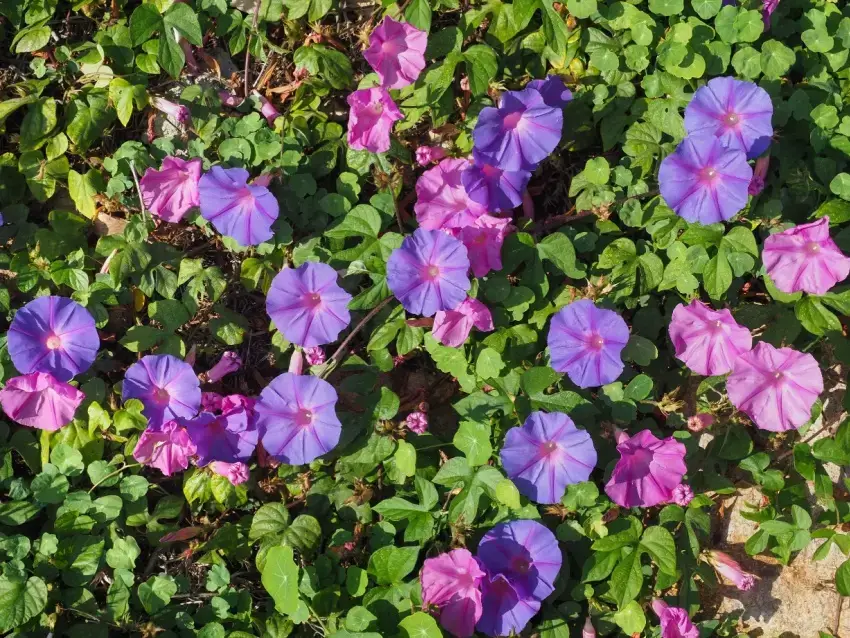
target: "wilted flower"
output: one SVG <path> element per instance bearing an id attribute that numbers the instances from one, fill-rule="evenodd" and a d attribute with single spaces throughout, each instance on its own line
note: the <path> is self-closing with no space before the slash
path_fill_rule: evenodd
<path id="1" fill-rule="evenodd" d="M 732 373 L 727 380 L 727 392 L 729 400 L 735 407 L 748 415 L 760 429 L 772 431 L 783 431 L 798 428 L 810 419 L 812 407 L 823 389 L 823 377 L 816 359 L 810 354 L 800 352 L 791 348 L 777 348 L 766 342 L 759 342 L 754 349 L 741 355 L 735 362 Z"/>
<path id="2" fill-rule="evenodd" d="M 231 484 L 235 486 L 246 482 L 250 477 L 250 472 L 246 463 L 242 462 L 226 463 L 228 462 L 215 461 L 210 464 L 210 467 L 213 472 L 228 479 Z"/>
<path id="3" fill-rule="evenodd" d="M 765 182 L 769 165 L 770 156 L 766 155 L 758 158 L 755 163 L 753 175 L 748 188 L 748 195 L 755 196 L 762 192 L 765 186 Z"/>
<path id="4" fill-rule="evenodd" d="M 661 194 L 667 205 L 688 222 L 707 224 L 725 221 L 732 218 L 747 204 L 749 183 L 752 177 L 752 169 L 747 162 L 744 150 L 727 147 L 717 136 L 687 136 L 673 153 L 664 158 L 661 164 L 658 179 Z"/>
<path id="5" fill-rule="evenodd" d="M 730 581 L 741 591 L 749 591 L 755 584 L 755 578 L 753 574 L 744 571 L 738 562 L 726 553 L 716 550 L 710 550 L 705 555 L 706 560 L 711 564 L 720 575 Z"/>
<path id="6" fill-rule="evenodd" d="M 177 104 L 161 97 L 152 97 L 149 102 L 153 108 L 163 113 L 177 123 L 184 125 L 191 124 L 191 113 L 188 107 L 184 105 Z"/>
<path id="7" fill-rule="evenodd" d="M 488 162 L 478 151 L 474 149 L 473 154 L 474 162 L 463 171 L 461 178 L 462 184 L 470 199 L 479 204 L 490 212 L 508 211 L 514 209 L 522 203 L 522 197 L 532 173 L 526 170 L 510 171 L 504 171 L 497 166 Z"/>
<path id="8" fill-rule="evenodd" d="M 423 606 L 437 606 L 440 610 L 440 623 L 442 627 L 458 638 L 466 638 L 473 634 L 475 625 L 482 616 L 482 601 L 479 589 L 481 581 L 487 576 L 471 553 L 465 549 L 456 549 L 439 556 L 425 560 L 420 575 Z"/>
<path id="9" fill-rule="evenodd" d="M 538 79 L 530 81 L 525 87 L 537 90 L 547 105 L 556 108 L 564 108 L 573 98 L 572 93 L 566 86 L 563 80 L 559 75 L 549 75 L 544 79 Z"/>
<path id="10" fill-rule="evenodd" d="M 471 284 L 467 274 L 470 266 L 466 248 L 460 241 L 440 231 L 425 230 L 420 228 L 404 239 L 402 245 L 391 253 L 387 265 L 387 285 L 408 312 L 431 317 L 439 310 L 453 310 L 464 300 Z"/>
<path id="11" fill-rule="evenodd" d="M 224 396 L 214 392 L 202 392 L 201 399 L 200 411 L 204 412 L 217 413 L 221 411 Z"/>
<path id="12" fill-rule="evenodd" d="M 678 505 L 684 507 L 688 505 L 693 500 L 694 496 L 692 488 L 686 484 L 679 484 L 673 491 L 673 502 Z"/>
<path id="13" fill-rule="evenodd" d="M 485 207 L 471 199 L 462 182 L 462 175 L 471 163 L 465 159 L 448 158 L 443 160 L 436 166 L 424 172 L 418 179 L 415 187 L 417 198 L 414 208 L 417 220 L 421 228 L 430 230 L 449 229 L 461 229 L 473 223 L 487 211 Z"/>
<path id="14" fill-rule="evenodd" d="M 89 369 L 96 357 L 100 342 L 94 319 L 87 309 L 71 299 L 58 296 L 42 296 L 29 302 L 17 311 L 8 331 L 8 352 L 16 369 L 22 373 L 47 372 L 60 381 L 67 382 L 76 375 Z"/>
<path id="15" fill-rule="evenodd" d="M 490 215 L 483 215 L 460 230 L 460 238 L 467 250 L 473 274 L 477 277 L 482 277 L 493 271 L 498 271 L 502 269 L 501 253 L 505 237 L 516 228 L 510 222 L 510 218 L 503 218 Z"/>
<path id="16" fill-rule="evenodd" d="M 738 80 L 732 77 L 718 77 L 712 79 L 697 90 L 685 110 L 684 123 L 689 136 L 702 135 L 716 136 L 724 146 L 743 151 L 751 159 L 761 156 L 769 147 L 773 133 L 772 121 L 773 107 L 770 97 L 766 91 L 752 82 Z"/>
<path id="17" fill-rule="evenodd" d="M 468 297 L 453 310 L 439 311 L 435 314 L 432 331 L 434 338 L 444 345 L 452 347 L 460 347 L 465 343 L 473 326 L 481 332 L 491 332 L 494 328 L 492 315 L 488 307 L 476 299 Z"/>
<path id="18" fill-rule="evenodd" d="M 241 368 L 242 360 L 236 352 L 226 351 L 219 360 L 205 375 L 207 383 L 216 383 L 226 376 L 236 372 Z"/>
<path id="19" fill-rule="evenodd" d="M 409 430 L 417 434 L 423 434 L 427 431 L 429 423 L 427 413 L 420 411 L 414 411 L 407 416 L 405 420 L 405 424 Z"/>
<path id="20" fill-rule="evenodd" d="M 349 147 L 356 150 L 366 150 L 373 153 L 383 153 L 390 149 L 390 136 L 392 128 L 394 122 L 404 117 L 384 87 L 375 87 L 355 91 L 350 94 L 347 99 L 350 109 L 349 115 L 347 139 Z"/>
<path id="21" fill-rule="evenodd" d="M 353 297 L 338 285 L 338 273 L 331 267 L 321 262 L 307 262 L 296 268 L 285 268 L 278 273 L 273 280 L 266 299 L 266 309 L 276 326 L 289 341 L 303 347 L 315 347 L 335 341 L 341 331 L 350 324 L 349 303 Z"/>
<path id="22" fill-rule="evenodd" d="M 766 238 L 762 254 L 762 258 L 768 274 L 778 289 L 788 294 L 802 291 L 815 295 L 824 295 L 836 284 L 846 278 L 850 272 L 850 258 L 844 255 L 829 235 L 829 217 L 825 216 L 814 222 L 799 225 Z"/>
<path id="23" fill-rule="evenodd" d="M 199 182 L 202 170 L 202 163 L 200 159 L 185 160 L 175 157 L 165 157 L 160 170 L 148 168 L 140 180 L 140 188 L 145 206 L 153 214 L 169 222 L 179 222 L 188 210 L 199 205 Z"/>
<path id="24" fill-rule="evenodd" d="M 694 433 L 700 432 L 709 427 L 713 424 L 715 419 L 711 414 L 705 413 L 701 413 L 689 417 L 687 421 L 687 429 Z"/>
<path id="25" fill-rule="evenodd" d="M 176 421 L 171 420 L 158 427 L 150 426 L 142 433 L 133 452 L 134 458 L 142 464 L 157 468 L 168 477 L 175 472 L 185 470 L 189 465 L 189 460 L 197 451 L 185 428 Z"/>
<path id="26" fill-rule="evenodd" d="M 192 441 L 197 446 L 198 466 L 204 466 L 215 460 L 230 463 L 249 460 L 258 442 L 258 432 L 249 416 L 248 411 L 242 408 L 225 412 L 217 416 L 209 413 L 202 413 L 192 419 L 179 419 L 180 424 L 186 428 Z"/>
<path id="27" fill-rule="evenodd" d="M 649 507 L 672 501 L 674 490 L 680 484 L 687 469 L 684 459 L 686 452 L 685 446 L 671 437 L 659 440 L 648 430 L 644 430 L 632 437 L 622 432 L 618 434 L 617 447 L 620 457 L 605 488 L 606 493 L 614 502 L 622 507 Z"/>
<path id="28" fill-rule="evenodd" d="M 499 454 L 506 473 L 514 482 L 521 493 L 537 503 L 552 504 L 559 502 L 568 485 L 587 481 L 596 464 L 597 454 L 590 436 L 586 431 L 577 429 L 571 418 L 560 412 L 550 413 L 536 411 L 531 413 L 522 426 L 512 428 L 506 433 L 504 445 Z"/>
<path id="29" fill-rule="evenodd" d="M 72 421 L 76 410 L 85 398 L 84 393 L 67 383 L 58 380 L 49 373 L 35 372 L 9 379 L 0 393 L 0 405 L 10 419 L 22 425 L 48 431 L 56 431 Z"/>
<path id="30" fill-rule="evenodd" d="M 233 238 L 240 246 L 255 246 L 274 237 L 271 228 L 279 213 L 278 201 L 265 185 L 255 184 L 248 184 L 249 174 L 245 169 L 214 166 L 199 181 L 201 215 L 213 225 L 220 234 Z"/>
<path id="31" fill-rule="evenodd" d="M 304 349 L 305 359 L 310 366 L 315 366 L 324 364 L 326 360 L 326 354 L 322 347 L 318 346 L 314 347 L 309 347 Z"/>
<path id="32" fill-rule="evenodd" d="M 364 57 L 378 76 L 382 86 L 389 89 L 399 89 L 415 82 L 426 65 L 424 56 L 427 45 L 428 33 L 407 23 L 399 22 L 386 15 L 381 24 L 370 34 L 370 45 L 364 52 Z"/>
<path id="33" fill-rule="evenodd" d="M 179 418 L 190 418 L 197 415 L 201 400 L 200 383 L 191 366 L 173 355 L 147 355 L 129 367 L 126 372 L 122 388 L 122 397 L 124 401 L 132 398 L 139 399 L 144 405 L 143 413 L 148 419 L 150 426 L 157 429 L 167 422 Z"/>
<path id="34" fill-rule="evenodd" d="M 236 95 L 228 91 L 223 90 L 219 90 L 218 95 L 223 105 L 230 107 L 237 107 L 241 104 L 243 100 Z"/>
<path id="35" fill-rule="evenodd" d="M 441 146 L 419 146 L 415 152 L 415 156 L 417 163 L 421 166 L 425 166 L 438 161 L 446 157 L 446 152 Z"/>
<path id="36" fill-rule="evenodd" d="M 661 599 L 656 598 L 652 602 L 652 609 L 658 615 L 661 626 L 661 638 L 699 638 L 700 632 L 692 622 L 684 609 L 676 607 L 671 607 Z"/>
<path id="37" fill-rule="evenodd" d="M 582 388 L 604 385 L 615 381 L 625 368 L 620 356 L 629 339 L 629 329 L 620 315 L 611 310 L 597 308 L 591 300 L 583 299 L 572 302 L 563 308 L 553 317 L 548 334 L 548 346 L 550 351 L 551 365 L 557 372 L 565 372 L 573 383 Z"/>
<path id="38" fill-rule="evenodd" d="M 281 114 L 270 101 L 258 92 L 255 93 L 261 107 L 261 115 L 266 119 L 268 124 L 273 127 L 274 127 L 276 119 L 283 116 Z"/>
<path id="39" fill-rule="evenodd" d="M 687 305 L 679 304 L 673 311 L 668 330 L 672 342 L 675 348 L 675 356 L 697 374 L 710 376 L 723 375 L 730 371 L 737 356 L 752 349 L 752 337 L 749 330 L 739 325 L 734 319 L 728 309 L 714 310 L 702 302 L 696 299 Z"/>
<path id="40" fill-rule="evenodd" d="M 262 434 L 262 445 L 266 452 L 277 460 L 292 465 L 306 464 L 334 449 L 339 441 L 341 430 L 341 424 L 336 414 L 337 393 L 329 383 L 316 377 L 283 373 L 277 377 L 262 391 L 255 407 L 257 426 Z"/>

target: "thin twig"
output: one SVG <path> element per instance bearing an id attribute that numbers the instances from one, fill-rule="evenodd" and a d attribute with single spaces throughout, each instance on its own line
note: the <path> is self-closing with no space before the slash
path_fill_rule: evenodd
<path id="1" fill-rule="evenodd" d="M 383 300 L 364 317 L 355 327 L 344 340 L 330 358 L 328 362 L 327 366 L 320 376 L 325 379 L 342 359 L 345 355 L 346 350 L 348 345 L 356 334 L 382 309 L 395 297 L 391 296 Z"/>
<path id="2" fill-rule="evenodd" d="M 782 460 L 793 454 L 794 448 L 797 445 L 808 443 L 825 431 L 832 428 L 832 425 L 827 424 L 824 419 L 820 428 L 819 428 L 787 449 L 782 453 L 776 457 L 776 461 Z"/>
<path id="3" fill-rule="evenodd" d="M 142 464 L 140 463 L 135 463 L 133 464 L 127 464 L 103 477 L 93 484 L 92 488 L 88 491 L 91 493 L 101 484 L 107 480 L 111 478 L 120 474 L 127 469 L 138 467 Z"/>
<path id="4" fill-rule="evenodd" d="M 131 159 L 129 163 L 136 188 L 139 200 L 140 207 L 142 216 L 144 221 L 147 222 L 146 214 L 146 210 L 141 189 L 140 184 L 137 173 L 135 167 L 134 160 Z"/>
<path id="5" fill-rule="evenodd" d="M 246 100 L 249 94 L 250 74 L 249 63 L 250 65 L 250 48 L 253 35 L 257 28 L 259 10 L 261 2 L 258 1 L 255 5 L 252 22 L 252 32 L 249 34 L 247 42 L 246 51 L 244 75 L 244 96 Z"/>

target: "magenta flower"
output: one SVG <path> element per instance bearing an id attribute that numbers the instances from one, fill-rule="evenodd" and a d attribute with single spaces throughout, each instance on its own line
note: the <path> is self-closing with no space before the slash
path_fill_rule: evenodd
<path id="1" fill-rule="evenodd" d="M 0 406 L 10 419 L 22 425 L 48 431 L 56 431 L 71 422 L 77 409 L 85 397 L 83 392 L 65 382 L 59 381 L 49 373 L 41 372 L 35 372 L 11 378 L 0 392 Z"/>
<path id="2" fill-rule="evenodd" d="M 469 160 L 451 158 L 442 160 L 437 166 L 424 172 L 417 181 L 416 188 L 417 200 L 413 207 L 420 227 L 430 230 L 451 229 L 461 229 L 473 223 L 488 211 L 484 206 L 472 200 L 467 193 L 462 182 L 462 175 L 470 165 Z"/>
<path id="3" fill-rule="evenodd" d="M 304 355 L 307 362 L 310 366 L 315 366 L 324 364 L 326 361 L 326 354 L 321 346 L 317 346 L 315 347 L 309 347 L 304 349 Z"/>
<path id="4" fill-rule="evenodd" d="M 341 424 L 335 412 L 337 393 L 329 383 L 316 377 L 283 373 L 274 379 L 261 393 L 255 408 L 257 416 L 257 426 L 262 434 L 262 445 L 266 452 L 278 461 L 292 465 L 302 465 L 330 452 L 339 443 Z"/>
<path id="5" fill-rule="evenodd" d="M 773 133 L 772 121 L 773 107 L 770 97 L 766 91 L 752 82 L 738 80 L 732 77 L 716 77 L 698 89 L 685 110 L 684 119 L 685 127 L 689 136 L 703 135 L 716 136 L 724 146 L 743 151 L 752 160 L 766 151 L 770 144 Z"/>
<path id="6" fill-rule="evenodd" d="M 217 413 L 221 411 L 222 407 L 222 402 L 225 397 L 223 395 L 213 392 L 202 392 L 201 398 L 200 411 L 203 412 Z"/>
<path id="7" fill-rule="evenodd" d="M 560 141 L 563 122 L 562 109 L 547 105 L 539 91 L 532 88 L 521 91 L 511 91 L 504 93 L 497 107 L 488 107 L 481 110 L 473 133 L 474 147 L 487 162 L 505 171 L 535 170 L 536 165 L 552 153 Z"/>
<path id="8" fill-rule="evenodd" d="M 780 0 L 764 0 L 762 13 L 763 15 L 763 21 L 765 30 L 769 29 L 771 25 L 771 18 L 772 14 L 778 6 Z"/>
<path id="9" fill-rule="evenodd" d="M 202 413 L 192 419 L 179 419 L 179 423 L 184 426 L 197 450 L 198 459 L 197 464 L 202 467 L 214 461 L 230 463 L 249 460 L 258 442 L 259 435 L 246 409 L 240 408 L 225 412 L 218 416 L 208 413 Z"/>
<path id="10" fill-rule="evenodd" d="M 566 414 L 535 411 L 531 413 L 522 426 L 509 429 L 499 456 L 508 476 L 513 480 L 520 492 L 536 503 L 553 504 L 560 501 L 568 485 L 587 481 L 596 464 L 597 454 L 590 436 L 586 431 L 577 429 L 574 423 Z"/>
<path id="11" fill-rule="evenodd" d="M 713 424 L 715 419 L 711 414 L 705 413 L 702 413 L 689 417 L 687 421 L 687 429 L 692 432 L 695 433 L 701 432 L 709 427 Z"/>
<path id="12" fill-rule="evenodd" d="M 218 232 L 233 239 L 241 246 L 254 246 L 273 238 L 271 227 L 279 214 L 278 201 L 265 185 L 255 184 L 248 184 L 249 173 L 244 169 L 214 166 L 201 177 L 199 185 L 201 215 L 213 225 Z"/>
<path id="13" fill-rule="evenodd" d="M 675 488 L 680 484 L 687 469 L 684 459 L 686 452 L 685 446 L 671 437 L 659 440 L 648 430 L 643 430 L 631 438 L 623 432 L 619 433 L 617 449 L 621 456 L 604 489 L 613 502 L 623 507 L 650 507 L 672 501 Z"/>
<path id="14" fill-rule="evenodd" d="M 248 466 L 242 462 L 229 463 L 216 461 L 210 464 L 211 469 L 215 474 L 226 477 L 230 483 L 235 486 L 246 482 L 250 477 L 250 472 Z"/>
<path id="15" fill-rule="evenodd" d="M 258 92 L 255 92 L 257 98 L 261 106 L 261 114 L 266 120 L 271 127 L 274 127 L 276 119 L 283 116 L 281 114 L 270 101 Z"/>
<path id="16" fill-rule="evenodd" d="M 476 299 L 468 297 L 453 310 L 439 311 L 435 314 L 432 333 L 435 339 L 444 345 L 452 347 L 460 347 L 465 343 L 473 326 L 481 332 L 491 332 L 494 328 L 492 315 L 488 307 Z"/>
<path id="17" fill-rule="evenodd" d="M 256 402 L 255 398 L 237 394 L 233 394 L 225 397 L 224 396 L 221 402 L 221 412 L 226 413 L 242 409 L 246 410 L 250 418 L 253 419 Z"/>
<path id="18" fill-rule="evenodd" d="M 518 520 L 497 525 L 485 534 L 478 546 L 477 557 L 489 576 L 482 581 L 482 597 L 483 613 L 476 626 L 477 630 L 489 636 L 503 636 L 513 633 L 520 633 L 535 614 L 539 611 L 542 601 L 554 591 L 554 583 L 562 564 L 562 555 L 554 533 L 535 520 Z"/>
<path id="19" fill-rule="evenodd" d="M 566 86 L 562 78 L 557 75 L 549 75 L 544 79 L 538 79 L 530 81 L 525 87 L 537 90 L 547 105 L 554 108 L 563 108 L 574 98 L 571 92 Z"/>
<path id="20" fill-rule="evenodd" d="M 429 423 L 427 413 L 420 411 L 413 411 L 405 418 L 405 424 L 409 430 L 417 434 L 423 434 L 427 431 Z"/>
<path id="21" fill-rule="evenodd" d="M 687 221 L 705 224 L 721 222 L 732 218 L 747 204 L 749 183 L 752 177 L 752 169 L 747 162 L 745 153 L 739 149 L 726 147 L 720 139 L 712 136 L 690 137 L 685 138 L 673 153 L 669 155 L 662 161 L 658 177 L 661 195 L 669 207 Z"/>
<path id="22" fill-rule="evenodd" d="M 467 249 L 473 273 L 477 277 L 482 277 L 493 271 L 498 271 L 502 269 L 501 252 L 505 237 L 516 229 L 510 222 L 510 218 L 502 218 L 489 215 L 483 215 L 470 224 L 461 229 L 460 238 Z"/>
<path id="23" fill-rule="evenodd" d="M 462 184 L 470 199 L 484 207 L 487 211 L 494 212 L 513 210 L 522 203 L 522 197 L 531 176 L 531 172 L 525 170 L 511 171 L 505 171 L 490 163 L 475 149 L 473 152 L 474 162 L 463 171 L 461 178 Z"/>
<path id="24" fill-rule="evenodd" d="M 597 633 L 593 625 L 590 617 L 588 616 L 582 629 L 581 638 L 597 638 Z"/>
<path id="25" fill-rule="evenodd" d="M 829 217 L 825 216 L 814 222 L 796 226 L 782 232 L 771 235 L 765 239 L 762 258 L 768 274 L 778 289 L 787 294 L 802 291 L 816 295 L 824 295 L 836 284 L 846 278 L 850 272 L 850 258 L 843 254 L 829 235 Z"/>
<path id="26" fill-rule="evenodd" d="M 57 296 L 42 296 L 29 302 L 16 312 L 7 334 L 9 354 L 16 369 L 24 374 L 35 372 L 48 372 L 59 381 L 65 382 L 89 369 L 96 357 L 100 342 L 94 318 L 84 307 L 71 299 Z"/>
<path id="27" fill-rule="evenodd" d="M 440 625 L 455 637 L 462 638 L 472 636 L 476 624 L 481 617 L 482 607 L 480 584 L 487 576 L 471 553 L 465 549 L 457 549 L 425 560 L 420 575 L 423 607 L 435 606 L 440 609 Z"/>
<path id="28" fill-rule="evenodd" d="M 140 181 L 140 188 L 145 206 L 153 214 L 169 222 L 179 222 L 188 210 L 199 205 L 199 181 L 201 177 L 202 167 L 201 159 L 184 160 L 176 157 L 165 157 L 160 170 L 148 168 Z"/>
<path id="29" fill-rule="evenodd" d="M 711 564 L 720 575 L 730 581 L 741 591 L 749 591 L 755 584 L 755 576 L 743 570 L 739 563 L 726 553 L 716 550 L 709 550 L 705 556 L 707 561 Z"/>
<path id="30" fill-rule="evenodd" d="M 678 505 L 684 507 L 688 505 L 693 500 L 694 496 L 692 488 L 688 485 L 683 483 L 677 486 L 673 491 L 673 502 Z"/>
<path id="31" fill-rule="evenodd" d="M 573 383 L 581 388 L 604 385 L 615 381 L 625 368 L 620 355 L 629 339 L 629 330 L 624 320 L 614 311 L 597 308 L 591 300 L 583 299 L 572 302 L 563 308 L 553 317 L 548 334 L 551 366 L 558 372 L 565 372 Z"/>
<path id="32" fill-rule="evenodd" d="M 366 150 L 373 153 L 383 153 L 390 149 L 390 134 L 394 122 L 404 117 L 384 87 L 375 87 L 355 91 L 348 96 L 347 100 L 350 108 L 348 125 L 347 140 L 350 148 L 358 150 Z"/>
<path id="33" fill-rule="evenodd" d="M 730 401 L 735 407 L 748 415 L 760 429 L 778 432 L 798 428 L 810 419 L 812 407 L 823 389 L 823 377 L 817 361 L 811 354 L 799 352 L 791 348 L 776 348 L 766 342 L 759 342 L 752 351 L 743 354 L 735 361 L 732 373 L 727 380 L 727 393 Z"/>
<path id="34" fill-rule="evenodd" d="M 697 299 L 687 305 L 679 304 L 673 311 L 668 330 L 670 338 L 675 348 L 675 356 L 692 370 L 700 375 L 713 376 L 725 374 L 732 370 L 735 359 L 741 354 L 752 349 L 752 337 L 749 330 L 739 325 L 734 319 L 728 309 L 716 311 Z"/>
<path id="35" fill-rule="evenodd" d="M 440 231 L 425 230 L 420 228 L 404 239 L 401 247 L 392 252 L 387 263 L 387 285 L 409 313 L 430 316 L 441 310 L 452 310 L 462 303 L 471 284 L 467 274 L 470 266 L 466 248 L 460 241 Z"/>
<path id="36" fill-rule="evenodd" d="M 427 166 L 432 163 L 437 162 L 446 157 L 446 152 L 442 147 L 436 146 L 419 146 L 415 152 L 415 158 L 417 163 L 421 166 Z"/>
<path id="37" fill-rule="evenodd" d="M 303 347 L 315 347 L 335 341 L 341 331 L 350 324 L 348 305 L 353 297 L 337 284 L 338 276 L 336 270 L 326 264 L 317 262 L 307 262 L 295 269 L 285 268 L 275 276 L 267 295 L 266 309 L 276 326 L 289 341 Z"/>
<path id="38" fill-rule="evenodd" d="M 148 419 L 150 427 L 158 429 L 166 422 L 179 418 L 192 418 L 197 414 L 201 401 L 200 383 L 191 366 L 171 355 L 147 355 L 128 368 L 123 382 L 122 397 L 124 401 L 132 398 L 139 399 L 144 405 L 143 413 Z"/>
<path id="39" fill-rule="evenodd" d="M 164 475 L 169 476 L 175 472 L 185 470 L 189 465 L 190 458 L 196 453 L 196 449 L 185 428 L 175 421 L 171 420 L 158 427 L 148 426 L 139 439 L 133 452 L 134 458 L 142 464 L 159 469 Z"/>
<path id="40" fill-rule="evenodd" d="M 381 86 L 390 89 L 399 89 L 409 85 L 416 81 L 425 66 L 424 56 L 427 45 L 427 32 L 418 29 L 407 23 L 398 22 L 387 15 L 381 23 L 370 35 L 370 45 L 364 52 L 364 57 L 379 77 Z"/>
<path id="41" fill-rule="evenodd" d="M 226 376 L 236 372 L 241 368 L 242 360 L 236 352 L 226 351 L 222 356 L 218 362 L 205 374 L 206 382 L 211 383 L 216 383 Z"/>
<path id="42" fill-rule="evenodd" d="M 161 97 L 152 97 L 149 102 L 153 108 L 161 112 L 170 118 L 175 122 L 181 125 L 186 125 L 191 124 L 191 113 L 188 107 L 184 105 L 177 104 Z"/>
<path id="43" fill-rule="evenodd" d="M 765 187 L 765 182 L 769 166 L 770 155 L 760 157 L 756 160 L 752 178 L 748 187 L 748 195 L 755 196 L 761 193 Z"/>
<path id="44" fill-rule="evenodd" d="M 700 638 L 700 633 L 698 629 L 692 622 L 684 609 L 676 607 L 670 607 L 667 603 L 657 598 L 652 601 L 652 609 L 658 615 L 661 626 L 661 638 Z"/>

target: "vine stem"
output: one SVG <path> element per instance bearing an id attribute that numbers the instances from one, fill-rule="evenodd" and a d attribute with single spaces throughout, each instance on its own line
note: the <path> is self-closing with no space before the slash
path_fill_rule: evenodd
<path id="1" fill-rule="evenodd" d="M 258 19 L 258 15 L 261 2 L 258 1 L 255 6 L 252 21 L 252 31 L 247 39 L 246 50 L 244 76 L 244 99 L 247 100 L 249 95 L 250 74 L 250 70 L 249 66 L 250 62 L 250 49 L 253 33 L 257 29 Z"/>
<path id="2" fill-rule="evenodd" d="M 126 464 L 120 468 L 108 474 L 93 484 L 92 488 L 87 493 L 92 493 L 98 486 L 107 480 L 111 478 L 120 474 L 127 469 L 138 467 L 142 465 L 141 463 L 136 463 L 132 464 Z"/>
<path id="3" fill-rule="evenodd" d="M 146 222 L 146 210 L 141 189 L 140 184 L 136 170 L 134 160 L 131 160 L 129 163 L 131 171 L 136 188 L 138 196 L 140 208 L 143 220 Z"/>
<path id="4" fill-rule="evenodd" d="M 374 308 L 360 321 L 339 346 L 328 361 L 328 366 L 319 377 L 326 378 L 341 360 L 345 354 L 346 348 L 356 334 L 381 310 L 395 297 L 390 296 L 383 300 Z"/>

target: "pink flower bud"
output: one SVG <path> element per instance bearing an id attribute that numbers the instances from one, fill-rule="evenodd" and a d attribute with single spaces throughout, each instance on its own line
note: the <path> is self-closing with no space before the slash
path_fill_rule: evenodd
<path id="1" fill-rule="evenodd" d="M 470 87 L 469 80 L 468 76 L 463 76 L 460 81 L 460 86 L 461 90 L 466 91 L 470 91 Z"/>
<path id="2" fill-rule="evenodd" d="M 417 163 L 421 166 L 425 166 L 438 161 L 446 157 L 446 152 L 442 147 L 436 146 L 421 146 L 416 149 L 415 155 Z"/>
<path id="3" fill-rule="evenodd" d="M 424 412 L 416 411 L 408 415 L 405 421 L 406 426 L 413 432 L 419 434 L 424 434 L 428 428 L 428 417 Z"/>
<path id="4" fill-rule="evenodd" d="M 581 638 L 596 638 L 597 634 L 589 616 L 587 618 L 582 630 Z"/>
<path id="5" fill-rule="evenodd" d="M 296 349 L 291 356 L 289 364 L 288 372 L 290 373 L 299 375 L 302 374 L 303 366 L 303 355 L 301 349 Z"/>
<path id="6" fill-rule="evenodd" d="M 683 507 L 687 506 L 693 499 L 694 495 L 692 488 L 686 484 L 679 484 L 673 491 L 673 501 L 674 503 Z"/>
<path id="7" fill-rule="evenodd" d="M 216 461 L 209 464 L 214 473 L 227 478 L 233 486 L 238 485 L 247 481 L 250 476 L 249 468 L 245 463 L 241 462 L 230 463 Z"/>
<path id="8" fill-rule="evenodd" d="M 748 190 L 749 195 L 754 196 L 762 192 L 765 186 L 765 181 L 769 165 L 770 156 L 769 155 L 757 158 L 755 165 L 752 179 L 751 179 Z"/>
<path id="9" fill-rule="evenodd" d="M 326 355 L 321 345 L 316 347 L 305 348 L 304 351 L 307 363 L 312 366 L 320 365 L 326 362 Z"/>
<path id="10" fill-rule="evenodd" d="M 215 383 L 219 381 L 224 377 L 239 370 L 242 364 L 241 359 L 237 353 L 230 351 L 223 353 L 221 358 L 206 374 L 206 380 L 210 383 Z"/>
<path id="11" fill-rule="evenodd" d="M 237 96 L 229 92 L 224 90 L 220 90 L 218 94 L 221 101 L 225 106 L 232 107 L 237 107 L 241 104 L 242 100 Z"/>
<path id="12" fill-rule="evenodd" d="M 177 104 L 163 98 L 155 97 L 150 100 L 152 107 L 161 112 L 173 120 L 182 125 L 191 124 L 191 114 L 189 108 L 183 105 Z"/>
<path id="13" fill-rule="evenodd" d="M 739 563 L 726 553 L 716 550 L 710 550 L 707 554 L 706 560 L 711 564 L 720 575 L 733 583 L 739 590 L 746 591 L 752 589 L 755 583 L 755 576 L 743 570 Z"/>
<path id="14" fill-rule="evenodd" d="M 104 262 L 98 274 L 108 274 L 111 262 L 117 253 L 117 249 L 113 249 L 112 251 Z M 2 225 L 2 216 L 0 216 L 0 225 Z"/>
<path id="15" fill-rule="evenodd" d="M 707 413 L 701 413 L 696 415 L 695 415 L 688 418 L 687 425 L 688 430 L 694 433 L 697 433 L 711 426 L 715 420 L 713 416 Z"/>
<path id="16" fill-rule="evenodd" d="M 258 99 L 261 105 L 261 113 L 265 118 L 269 124 L 269 125 L 273 127 L 276 120 L 281 115 L 270 101 L 259 93 L 255 91 L 254 93 Z"/>

